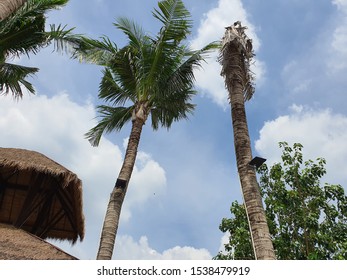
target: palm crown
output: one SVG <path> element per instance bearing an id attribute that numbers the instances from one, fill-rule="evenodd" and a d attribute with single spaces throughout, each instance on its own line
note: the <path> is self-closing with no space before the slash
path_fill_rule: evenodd
<path id="1" fill-rule="evenodd" d="M 217 47 L 218 43 L 212 43 L 197 51 L 191 51 L 184 41 L 189 33 L 192 26 L 189 13 L 184 6 L 183 1 L 167 0 L 158 3 L 159 9 L 154 9 L 153 16 L 161 22 L 163 26 L 155 37 L 151 37 L 144 32 L 139 25 L 126 18 L 120 18 L 114 25 L 128 36 L 128 44 L 119 50 L 106 36 L 100 41 L 85 39 L 84 44 L 78 52 L 79 57 L 84 60 L 105 66 L 99 90 L 99 97 L 108 103 L 97 108 L 100 116 L 100 122 L 85 135 L 94 146 L 98 144 L 103 133 L 121 129 L 125 123 L 135 118 L 143 118 L 145 121 L 150 114 L 152 127 L 156 130 L 161 126 L 169 128 L 174 121 L 186 118 L 193 111 L 194 106 L 191 102 L 192 96 L 197 92 L 193 89 L 194 79 L 193 69 L 199 66 L 206 53 Z"/>

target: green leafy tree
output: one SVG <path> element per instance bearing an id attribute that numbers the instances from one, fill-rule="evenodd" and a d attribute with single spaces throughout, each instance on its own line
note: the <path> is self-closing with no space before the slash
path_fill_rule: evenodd
<path id="1" fill-rule="evenodd" d="M 329 184 L 321 185 L 321 179 L 326 173 L 325 166 L 326 162 L 323 158 L 319 158 L 315 161 L 311 160 L 304 161 L 302 153 L 303 145 L 296 143 L 291 147 L 285 142 L 281 142 L 280 146 L 283 151 L 281 163 L 277 163 L 268 169 L 266 164 L 262 165 L 258 171 L 260 175 L 260 187 L 264 200 L 266 214 L 277 258 L 302 260 L 311 259 L 347 259 L 347 198 L 342 186 Z M 254 255 L 252 250 L 249 229 L 244 205 L 237 202 L 233 202 L 230 210 L 234 218 L 224 218 L 220 226 L 221 231 L 230 233 L 229 243 L 225 245 L 225 252 L 221 252 L 214 258 L 219 259 L 254 259 Z"/>
<path id="2" fill-rule="evenodd" d="M 155 131 L 160 127 L 170 128 L 172 122 L 187 118 L 189 114 L 193 112 L 194 106 L 190 101 L 196 93 L 193 87 L 194 83 L 194 68 L 200 67 L 206 53 L 218 47 L 217 43 L 212 43 L 199 50 L 193 51 L 185 44 L 185 40 L 189 34 L 192 26 L 189 12 L 180 0 L 166 0 L 158 2 L 158 9 L 154 9 L 153 16 L 163 24 L 156 36 L 152 37 L 134 22 L 126 18 L 119 18 L 114 25 L 128 36 L 128 43 L 120 49 L 107 37 L 102 37 L 102 40 L 94 40 L 85 38 L 84 45 L 80 46 L 76 56 L 83 60 L 104 66 L 103 75 L 100 85 L 99 98 L 107 104 L 98 106 L 99 118 L 99 123 L 86 134 L 92 145 L 98 145 L 102 134 L 114 131 L 119 131 L 126 123 L 131 122 L 132 126 L 124 159 L 118 178 L 110 196 L 101 236 L 97 259 L 111 259 L 112 257 L 121 210 L 135 162 L 142 129 L 146 121 L 150 121 Z"/>
<path id="3" fill-rule="evenodd" d="M 52 25 L 50 27 L 50 31 L 45 31 L 45 24 L 46 20 L 45 13 L 53 9 L 58 9 L 66 4 L 69 0 L 28 0 L 21 6 L 10 16 L 0 22 L 0 94 L 6 95 L 10 93 L 16 98 L 21 98 L 23 94 L 22 87 L 30 92 L 35 93 L 34 87 L 28 80 L 28 78 L 38 72 L 39 68 L 24 66 L 8 62 L 15 57 L 19 57 L 23 55 L 35 54 L 41 49 L 54 42 L 56 51 L 66 49 L 69 45 L 73 46 L 79 43 L 79 36 L 71 34 L 72 29 L 66 30 L 64 27 Z"/>

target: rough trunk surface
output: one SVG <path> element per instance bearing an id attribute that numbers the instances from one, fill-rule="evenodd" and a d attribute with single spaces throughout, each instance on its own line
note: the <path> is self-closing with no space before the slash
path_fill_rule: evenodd
<path id="1" fill-rule="evenodd" d="M 134 118 L 125 156 L 116 184 L 111 194 L 106 213 L 101 236 L 99 250 L 97 256 L 97 260 L 109 260 L 112 258 L 119 221 L 122 205 L 124 200 L 135 162 L 142 129 L 145 120 L 140 118 Z"/>
<path id="2" fill-rule="evenodd" d="M 223 68 L 222 74 L 225 78 L 226 85 L 229 92 L 229 96 L 231 107 L 233 131 L 234 133 L 234 141 L 238 171 L 243 195 L 250 227 L 256 259 L 261 260 L 268 260 L 275 259 L 275 255 L 263 206 L 259 187 L 257 182 L 255 168 L 249 165 L 252 158 L 251 146 L 245 109 L 245 87 L 247 83 L 245 64 L 243 55 L 240 53 L 238 48 L 231 43 L 226 47 L 229 49 L 224 50 L 224 57 L 222 62 Z"/>

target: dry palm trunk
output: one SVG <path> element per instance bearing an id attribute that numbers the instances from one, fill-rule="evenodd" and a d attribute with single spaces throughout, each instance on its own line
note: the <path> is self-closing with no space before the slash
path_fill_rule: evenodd
<path id="1" fill-rule="evenodd" d="M 124 200 L 135 162 L 141 134 L 143 126 L 147 117 L 143 113 L 139 111 L 137 115 L 133 118 L 132 127 L 123 163 L 115 186 L 111 194 L 106 213 L 103 226 L 97 258 L 99 260 L 111 260 L 115 243 L 122 206 Z"/>
<path id="2" fill-rule="evenodd" d="M 7 18 L 13 13 L 19 9 L 27 0 L 0 0 L 0 21 L 1 21 Z"/>
<path id="3" fill-rule="evenodd" d="M 263 206 L 260 191 L 256 177 L 255 168 L 249 165 L 252 158 L 251 147 L 244 102 L 251 98 L 254 91 L 252 83 L 252 76 L 249 71 L 249 59 L 253 56 L 251 46 L 247 50 L 246 45 L 250 42 L 243 32 L 244 28 L 239 23 L 239 28 L 232 27 L 227 29 L 224 39 L 221 54 L 220 61 L 222 65 L 222 74 L 225 78 L 225 83 L 228 90 L 231 107 L 232 117 L 232 123 L 234 135 L 234 141 L 237 164 L 245 206 L 249 222 L 256 259 L 275 259 L 275 255 Z M 229 34 L 231 32 L 236 34 Z"/>

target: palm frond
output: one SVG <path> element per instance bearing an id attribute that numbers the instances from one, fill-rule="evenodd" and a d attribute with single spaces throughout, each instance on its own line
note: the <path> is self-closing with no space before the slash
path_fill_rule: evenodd
<path id="1" fill-rule="evenodd" d="M 50 27 L 50 31 L 44 33 L 46 42 L 48 44 L 53 41 L 54 43 L 54 50 L 57 51 L 63 51 L 67 53 L 74 53 L 75 49 L 79 47 L 82 43 L 82 36 L 78 34 L 74 34 L 73 32 L 74 28 L 67 29 L 67 26 L 62 26 L 59 24 L 56 28 L 56 24 L 51 24 Z"/>
<path id="2" fill-rule="evenodd" d="M 166 88 L 168 92 L 173 91 L 180 88 L 189 88 L 193 87 L 193 84 L 195 80 L 193 69 L 197 68 L 202 67 L 202 64 L 211 52 L 219 48 L 220 45 L 219 42 L 212 42 L 199 50 L 193 51 L 188 51 L 184 50 L 182 57 L 179 57 L 178 64 L 177 68 L 169 75 L 167 79 L 165 79 Z"/>
<path id="3" fill-rule="evenodd" d="M 64 5 L 67 1 L 41 1 L 29 1 L 10 18 L 0 23 L 0 50 L 7 55 L 13 55 L 18 56 L 22 54 L 36 53 L 43 47 L 48 46 L 53 40 L 55 43 L 55 50 L 67 50 L 68 46 L 74 47 L 80 43 L 80 36 L 72 34 L 73 29 L 66 29 L 66 27 L 51 25 L 49 30 L 51 31 L 45 32 L 45 23 L 46 19 L 43 13 L 48 10 L 56 8 L 60 5 Z M 2 29 L 3 25 L 5 25 L 7 29 Z"/>
<path id="4" fill-rule="evenodd" d="M 45 24 L 45 19 L 43 15 L 40 15 L 33 18 L 19 22 L 14 26 L 10 29 L 5 32 L 0 33 L 0 50 L 7 55 L 13 55 L 18 56 L 23 53 L 28 55 L 30 52 L 35 53 L 45 44 L 45 36 L 44 32 Z"/>
<path id="5" fill-rule="evenodd" d="M 191 103 L 192 98 L 197 92 L 193 89 L 195 80 L 193 68 L 201 67 L 201 64 L 211 51 L 216 50 L 220 46 L 219 42 L 212 42 L 201 49 L 196 51 L 191 51 L 186 47 L 177 48 L 174 58 L 171 62 L 171 67 L 166 66 L 167 73 L 163 72 L 161 76 L 160 86 L 159 87 L 161 90 L 152 94 L 152 102 L 154 108 L 151 112 L 152 116 L 152 125 L 153 129 L 158 129 L 159 125 L 169 128 L 171 126 L 172 122 L 188 118 L 189 114 L 193 113 L 195 105 Z"/>
<path id="6" fill-rule="evenodd" d="M 170 64 L 170 58 L 175 59 L 176 53 L 179 48 L 181 43 L 188 35 L 192 26 L 192 22 L 190 19 L 190 14 L 181 0 L 166 0 L 158 2 L 159 9 L 154 9 L 153 16 L 161 21 L 163 25 L 155 40 L 155 48 L 154 57 L 148 77 L 149 77 L 148 82 L 151 84 L 162 70 L 163 65 Z"/>
<path id="7" fill-rule="evenodd" d="M 102 66 L 109 66 L 114 55 L 118 52 L 118 46 L 114 43 L 106 36 L 101 37 L 100 40 L 96 40 L 92 39 L 82 36 L 80 36 L 76 45 L 73 53 L 73 57 L 85 62 L 91 63 Z"/>
<path id="8" fill-rule="evenodd" d="M 132 86 L 132 91 L 137 91 L 139 100 L 143 97 L 143 93 L 146 92 L 146 84 L 147 78 L 150 74 L 153 61 L 155 41 L 147 35 L 146 35 L 140 26 L 131 20 L 124 18 L 119 18 L 115 25 L 119 29 L 123 31 L 128 36 L 128 45 L 122 49 L 124 52 L 122 54 L 124 59 L 127 63 L 127 67 L 118 67 L 117 72 L 119 72 L 120 82 L 124 81 L 123 85 L 131 82 L 131 80 L 136 83 L 136 87 Z M 123 66 L 126 66 L 124 63 Z"/>
<path id="9" fill-rule="evenodd" d="M 111 103 L 115 106 L 121 106 L 125 104 L 128 100 L 132 100 L 134 104 L 136 102 L 134 94 L 126 87 L 124 88 L 116 81 L 122 78 L 115 78 L 115 76 L 109 68 L 105 68 L 103 72 L 104 74 L 100 83 L 99 90 L 99 98 L 104 100 L 109 103 Z"/>
<path id="10" fill-rule="evenodd" d="M 51 10 L 59 9 L 66 5 L 67 4 L 69 0 L 29 0 L 19 8 L 16 12 L 12 14 L 11 18 L 16 19 L 20 19 L 37 16 L 39 14 L 43 14 Z"/>
<path id="11" fill-rule="evenodd" d="M 2 63 L 4 64 L 0 64 L 0 93 L 6 95 L 12 93 L 13 97 L 17 99 L 17 98 L 21 98 L 23 94 L 22 87 L 26 88 L 29 92 L 33 93 L 35 92 L 32 84 L 27 81 L 26 78 L 35 74 L 39 70 L 38 68 L 28 67 L 12 64 L 6 63 Z"/>
<path id="12" fill-rule="evenodd" d="M 79 35 L 72 35 L 72 30 L 65 27 L 51 25 L 51 30 L 48 32 L 45 31 L 45 22 L 46 20 L 45 13 L 50 10 L 59 8 L 66 4 L 69 0 L 28 0 L 14 13 L 11 16 L 0 22 L 0 49 L 1 85 L 1 91 L 4 95 L 10 92 L 17 98 L 22 97 L 22 87 L 26 88 L 29 92 L 34 93 L 34 87 L 25 79 L 38 71 L 38 68 L 27 67 L 6 63 L 5 62 L 12 56 L 35 54 L 42 48 L 48 46 L 53 40 L 55 43 L 56 50 L 67 50 L 68 46 L 74 46 L 79 43 Z"/>
<path id="13" fill-rule="evenodd" d="M 172 123 L 183 119 L 187 119 L 189 115 L 193 113 L 195 108 L 195 104 L 190 103 L 191 99 L 196 93 L 194 90 L 189 90 L 185 91 L 177 92 L 174 94 L 169 95 L 171 96 L 166 96 L 165 101 L 163 98 L 162 102 L 158 101 L 157 104 L 159 105 L 151 110 L 151 114 L 152 128 L 156 131 L 160 126 L 165 127 L 168 129 L 171 127 Z"/>
<path id="14" fill-rule="evenodd" d="M 54 9 L 58 9 L 64 6 L 69 0 L 28 0 L 14 13 L 8 18 L 6 20 L 0 21 L 0 34 L 5 32 L 10 29 L 19 24 L 17 23 L 28 19 L 37 17 L 39 15 L 43 15 L 47 12 Z"/>
<path id="15" fill-rule="evenodd" d="M 123 31 L 124 34 L 128 36 L 129 41 L 129 45 L 133 47 L 133 48 L 137 50 L 141 50 L 142 46 L 146 39 L 146 37 L 144 32 L 141 26 L 136 23 L 128 18 L 121 17 L 117 19 L 118 20 L 114 24 L 119 30 Z"/>
<path id="16" fill-rule="evenodd" d="M 178 44 L 184 39 L 185 39 L 190 32 L 190 30 L 192 27 L 192 21 L 190 18 L 191 16 L 189 12 L 186 8 L 181 0 L 166 0 L 158 2 L 159 9 L 154 9 L 153 16 L 163 23 L 163 27 L 161 29 L 159 34 L 158 41 L 165 41 L 167 42 L 173 40 Z"/>
<path id="17" fill-rule="evenodd" d="M 104 133 L 108 133 L 114 131 L 118 131 L 131 119 L 134 106 L 126 107 L 114 107 L 102 105 L 98 107 L 98 111 L 100 120 L 97 125 L 90 130 L 90 131 L 85 134 L 86 137 L 93 146 L 98 146 L 101 138 Z"/>

